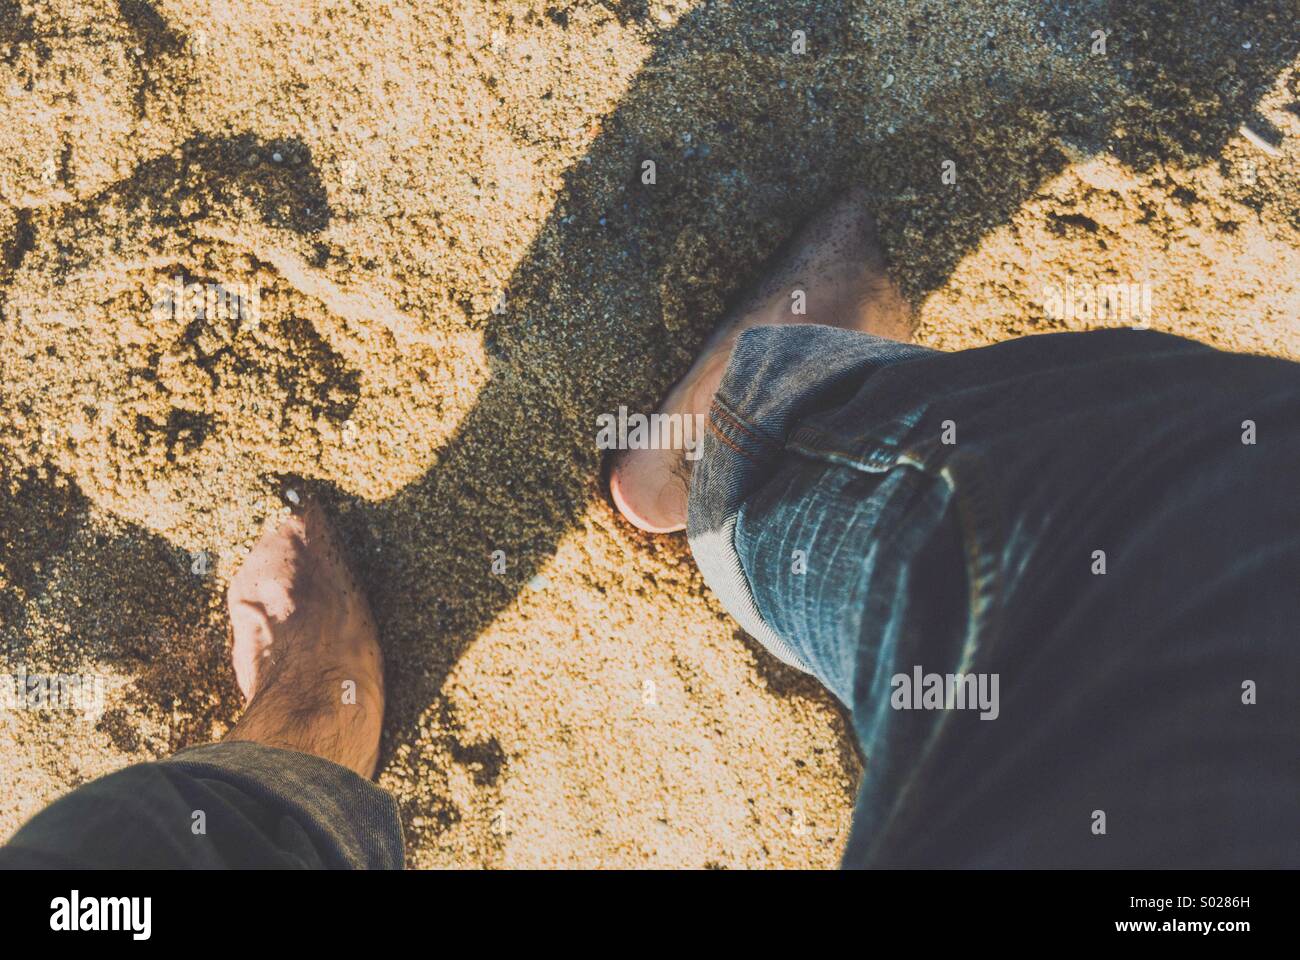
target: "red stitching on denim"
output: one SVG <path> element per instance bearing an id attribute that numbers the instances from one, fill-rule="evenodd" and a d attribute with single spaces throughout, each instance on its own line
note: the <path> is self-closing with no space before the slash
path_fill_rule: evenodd
<path id="1" fill-rule="evenodd" d="M 735 415 L 728 410 L 716 398 L 713 402 L 711 412 L 716 412 L 724 414 L 726 419 L 739 430 L 751 439 L 758 443 L 763 444 L 763 439 L 746 427 L 744 423 Z"/>
<path id="2" fill-rule="evenodd" d="M 710 419 L 708 424 L 720 441 L 729 448 L 752 462 L 755 462 L 753 457 L 738 446 Z"/>

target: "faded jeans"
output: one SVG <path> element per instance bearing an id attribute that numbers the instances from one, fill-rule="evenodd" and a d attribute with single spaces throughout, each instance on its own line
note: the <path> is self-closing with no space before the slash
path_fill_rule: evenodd
<path id="1" fill-rule="evenodd" d="M 714 403 L 690 491 L 688 537 L 705 579 L 740 624 L 778 658 L 815 676 L 847 706 L 866 762 L 844 866 L 1064 867 L 1300 867 L 1300 364 L 1232 354 L 1159 333 L 1115 330 L 1029 337 L 975 350 L 946 354 L 839 329 L 799 325 L 752 329 L 740 338 Z M 907 687 L 933 686 L 929 700 Z"/>
<path id="2" fill-rule="evenodd" d="M 949 355 L 827 327 L 756 328 L 741 336 L 714 405 L 691 487 L 687 535 L 705 578 L 739 622 L 777 657 L 818 677 L 848 708 L 867 763 L 844 860 L 847 866 L 1297 867 L 1300 856 L 1300 365 L 1231 354 L 1161 334 L 1121 331 L 1039 336 Z M 0 866 L 277 867 L 399 867 L 403 840 L 394 800 L 374 784 L 320 758 L 247 743 L 221 743 L 121 771 L 80 788 L 39 814 L 0 850 Z M 928 676 L 983 679 L 984 685 L 921 696 Z M 924 679 L 905 696 L 898 677 Z"/>
<path id="3" fill-rule="evenodd" d="M 396 869 L 403 865 L 403 840 L 397 805 L 390 794 L 346 768 L 312 755 L 236 740 L 187 749 L 161 762 L 138 764 L 86 784 L 41 811 L 0 848 L 0 868 L 100 869 L 105 868 L 162 869 L 270 868 L 292 869 L 351 868 Z"/>

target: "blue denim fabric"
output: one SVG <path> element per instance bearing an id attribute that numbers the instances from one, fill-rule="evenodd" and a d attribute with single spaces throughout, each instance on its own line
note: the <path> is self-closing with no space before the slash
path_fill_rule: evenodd
<path id="1" fill-rule="evenodd" d="M 1300 365 L 1231 354 L 1154 332 L 1114 331 L 1034 337 L 947 355 L 835 329 L 796 326 L 756 328 L 741 336 L 716 399 L 690 493 L 688 536 L 706 580 L 741 624 L 779 658 L 814 674 L 848 706 L 867 762 L 844 864 L 851 866 L 1300 866 L 1300 655 L 1296 647 L 1300 568 Z M 890 705 L 891 678 L 919 667 L 926 673 L 998 675 L 998 716 L 981 719 L 977 710 L 899 710 Z M 1257 444 L 1242 444 L 1244 420 L 1256 423 Z M 1257 685 L 1257 703 L 1241 702 L 1246 680 Z M 1094 550 L 1105 551 L 1106 573 L 1094 573 Z M 1106 813 L 1106 833 L 1095 833 L 1096 810 Z"/>
<path id="2" fill-rule="evenodd" d="M 315 756 L 246 742 L 221 742 L 189 749 L 161 762 L 134 765 L 82 786 L 37 814 L 0 849 L 0 868 L 141 869 L 312 868 L 400 869 L 403 864 L 403 837 L 396 803 L 386 791 L 350 770 Z"/>
<path id="3" fill-rule="evenodd" d="M 844 402 L 847 388 L 873 369 L 931 353 L 927 349 L 822 326 L 795 325 L 788 327 L 766 327 L 744 333 L 735 347 L 724 382 L 709 413 L 701 458 L 695 465 L 690 494 L 687 535 L 704 578 L 740 625 L 781 661 L 817 675 L 834 690 L 838 675 L 817 667 L 813 649 L 802 650 L 773 630 L 758 611 L 745 571 L 733 546 L 735 522 L 747 496 L 769 476 L 782 458 L 786 435 L 806 414 Z M 771 389 L 774 384 L 798 385 L 798 389 Z"/>
<path id="4" fill-rule="evenodd" d="M 705 578 L 740 623 L 778 657 L 819 677 L 850 709 L 867 762 L 844 864 L 855 866 L 1300 866 L 1300 659 L 1295 638 L 1300 609 L 1300 365 L 1221 352 L 1161 334 L 1116 331 L 1035 337 L 950 355 L 830 328 L 802 326 L 751 329 L 740 338 L 714 405 L 690 493 L 688 536 Z M 197 748 L 161 763 L 137 765 L 84 786 L 37 815 L 0 852 L 0 866 L 401 866 L 402 832 L 393 800 L 375 785 L 317 757 L 232 742 Z M 890 678 L 916 667 L 934 673 L 990 673 L 1002 678 L 996 718 L 964 710 L 895 710 Z M 193 810 L 208 812 L 208 833 L 191 832 Z M 1241 443 L 1244 420 L 1255 423 L 1256 444 Z M 1242 703 L 1244 682 L 1256 686 L 1256 703 Z M 1098 549 L 1106 552 L 1106 573 L 1092 571 Z M 1106 813 L 1106 833 L 1094 833 L 1097 810 Z"/>

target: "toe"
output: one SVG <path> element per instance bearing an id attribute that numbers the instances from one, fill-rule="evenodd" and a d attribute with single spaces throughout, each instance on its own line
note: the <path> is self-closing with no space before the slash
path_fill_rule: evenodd
<path id="1" fill-rule="evenodd" d="M 619 459 L 611 471 L 610 480 L 610 493 L 615 506 L 628 522 L 644 531 L 657 534 L 678 532 L 685 529 L 687 496 L 679 480 L 673 475 L 668 459 L 672 451 L 635 451 Z"/>

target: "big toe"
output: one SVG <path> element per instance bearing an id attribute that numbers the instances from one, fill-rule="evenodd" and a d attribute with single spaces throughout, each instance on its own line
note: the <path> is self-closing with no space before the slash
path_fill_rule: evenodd
<path id="1" fill-rule="evenodd" d="M 615 463 L 610 473 L 610 491 L 613 502 L 624 518 L 643 531 L 659 534 L 676 532 L 685 529 L 688 493 L 686 484 L 675 469 L 675 459 L 681 453 L 670 450 L 640 450 L 625 452 Z"/>

